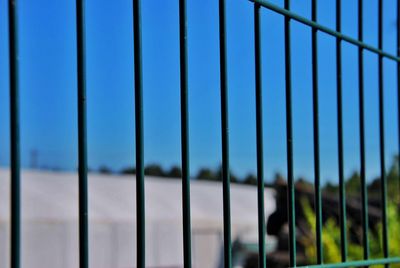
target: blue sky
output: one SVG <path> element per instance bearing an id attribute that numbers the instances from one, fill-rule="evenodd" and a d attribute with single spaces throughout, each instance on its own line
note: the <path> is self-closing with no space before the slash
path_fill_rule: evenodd
<path id="1" fill-rule="evenodd" d="M 20 0 L 19 11 L 21 118 L 21 150 L 23 166 L 29 167 L 31 150 L 38 150 L 38 165 L 73 170 L 77 165 L 77 136 L 75 6 L 74 1 L 58 0 Z M 132 11 L 132 0 L 89 1 L 86 9 L 89 166 L 94 169 L 106 165 L 116 170 L 135 164 Z M 153 0 L 142 1 L 145 159 L 147 163 L 160 163 L 165 167 L 180 164 L 179 62 L 178 1 Z M 188 17 L 190 144 L 191 169 L 194 174 L 202 166 L 216 168 L 221 160 L 218 25 L 218 0 L 188 0 Z M 228 70 L 231 165 L 234 172 L 241 176 L 256 170 L 255 125 L 254 66 L 253 5 L 246 0 L 227 0 Z M 264 9 L 262 13 L 264 132 L 266 179 L 278 171 L 286 175 L 285 109 L 283 25 L 283 17 Z M 311 33 L 309 28 L 293 21 L 292 33 L 294 144 L 294 163 L 295 175 L 313 178 L 311 59 Z M 337 181 L 336 73 L 335 62 L 335 39 L 320 33 L 319 38 L 320 130 L 321 138 L 321 172 L 324 180 Z M 346 176 L 359 168 L 357 51 L 354 46 L 343 43 L 343 93 L 345 169 Z M 379 175 L 377 56 L 365 51 L 365 82 L 367 175 L 371 178 Z M 7 0 L 0 0 L 0 112 L 0 165 L 9 165 L 9 149 Z M 397 151 L 397 104 L 395 64 L 387 59 L 384 64 L 386 145 L 387 166 Z M 386 0 L 384 6 L 384 50 L 394 54 L 396 33 L 395 0 Z M 377 45 L 377 1 L 368 1 L 365 5 L 365 43 Z M 357 22 L 357 1 L 353 0 L 343 5 L 343 32 L 356 38 Z M 331 0 L 319 1 L 318 14 L 319 22 L 331 28 L 335 26 L 335 2 Z M 292 9 L 309 19 L 311 7 L 310 1 L 292 1 Z M 281 5 L 284 1 L 271 1 Z"/>

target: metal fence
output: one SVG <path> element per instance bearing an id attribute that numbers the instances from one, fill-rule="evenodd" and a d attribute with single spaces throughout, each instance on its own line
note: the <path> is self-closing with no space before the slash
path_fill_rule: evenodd
<path id="1" fill-rule="evenodd" d="M 397 76 L 400 77 L 400 0 L 397 4 L 397 56 L 383 51 L 383 0 L 378 0 L 378 48 L 363 42 L 363 0 L 358 0 L 358 38 L 355 39 L 341 33 L 341 0 L 336 0 L 336 29 L 327 28 L 317 22 L 317 0 L 312 0 L 312 20 L 308 19 L 290 11 L 290 0 L 284 0 L 284 9 L 265 0 L 250 0 L 254 6 L 254 23 L 256 126 L 258 197 L 259 253 L 258 260 L 260 268 L 266 267 L 264 207 L 263 192 L 264 192 L 262 102 L 261 45 L 261 22 L 260 9 L 265 8 L 282 15 L 284 19 L 286 114 L 286 128 L 288 197 L 289 241 L 290 267 L 296 267 L 295 189 L 294 185 L 293 162 L 291 56 L 291 21 L 294 20 L 312 28 L 312 69 L 315 196 L 317 264 L 312 267 L 350 267 L 380 264 L 387 266 L 392 263 L 400 263 L 400 257 L 389 256 L 387 210 L 387 185 L 385 173 L 385 165 L 383 59 L 386 58 L 397 63 Z M 341 263 L 331 264 L 324 264 L 322 241 L 322 221 L 320 176 L 318 98 L 318 77 L 317 36 L 320 32 L 336 38 L 337 123 L 340 203 Z M 347 261 L 346 206 L 346 198 L 343 165 L 342 62 L 342 42 L 350 43 L 358 48 L 359 112 L 359 127 L 363 232 L 364 261 Z M 365 168 L 364 91 L 364 72 L 363 53 L 365 49 L 377 55 L 378 59 L 379 127 L 382 217 L 383 250 L 384 259 L 369 259 L 368 224 L 368 203 Z M 20 163 L 19 132 L 18 39 L 17 31 L 18 17 L 18 0 L 9 0 L 9 45 L 10 87 L 11 174 L 11 268 L 20 268 Z M 87 150 L 86 125 L 86 84 L 85 61 L 85 0 L 76 0 L 78 100 L 79 206 L 79 262 L 81 268 L 89 268 L 88 219 Z M 137 261 L 137 268 L 145 268 L 145 220 L 143 127 L 141 25 L 141 0 L 133 0 L 134 77 L 136 136 Z M 181 111 L 182 184 L 183 232 L 184 267 L 191 267 L 190 176 L 189 168 L 188 97 L 187 29 L 186 0 L 179 0 L 180 69 Z M 222 154 L 224 267 L 228 268 L 232 267 L 231 245 L 229 151 L 228 101 L 225 0 L 219 0 L 219 30 Z M 400 82 L 397 89 L 400 93 Z M 397 115 L 400 115 L 400 104 Z"/>

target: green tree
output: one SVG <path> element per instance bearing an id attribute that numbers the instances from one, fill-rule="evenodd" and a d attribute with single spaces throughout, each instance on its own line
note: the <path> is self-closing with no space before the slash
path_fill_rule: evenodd
<path id="1" fill-rule="evenodd" d="M 110 174 L 112 173 L 111 169 L 104 165 L 102 167 L 101 165 L 98 171 L 100 174 Z"/>
<path id="2" fill-rule="evenodd" d="M 178 178 L 182 177 L 182 173 L 181 168 L 177 166 L 174 166 L 167 172 L 167 176 L 173 178 Z"/>
<path id="3" fill-rule="evenodd" d="M 151 176 L 164 177 L 166 176 L 166 174 L 160 165 L 156 164 L 150 164 L 146 166 L 144 170 L 145 175 Z"/>
<path id="4" fill-rule="evenodd" d="M 207 168 L 201 168 L 198 172 L 196 176 L 197 179 L 202 180 L 210 180 L 214 181 L 219 179 L 217 175 L 211 169 Z"/>
<path id="5" fill-rule="evenodd" d="M 323 224 L 322 243 L 323 245 L 324 263 L 336 263 L 341 261 L 340 252 L 340 228 L 334 219 L 329 219 Z M 301 201 L 302 208 L 307 222 L 310 228 L 310 232 L 308 236 L 305 236 L 300 239 L 300 243 L 304 244 L 306 257 L 310 263 L 315 263 L 316 257 L 316 248 L 315 243 L 316 239 L 315 230 L 315 220 L 316 218 L 314 212 L 306 199 Z M 396 239 L 400 231 L 400 213 L 395 203 L 390 202 L 387 208 L 388 214 L 389 256 L 398 256 L 400 249 L 400 240 Z M 373 259 L 382 258 L 383 246 L 382 239 L 382 223 L 379 223 L 375 226 L 371 226 L 369 233 L 369 244 L 370 258 Z M 363 249 L 361 245 L 348 240 L 348 260 L 362 260 L 363 256 Z M 399 268 L 400 264 L 391 264 L 391 267 Z M 352 223 L 348 220 L 348 230 Z M 383 265 L 370 266 L 373 267 L 383 267 Z"/>
<path id="6" fill-rule="evenodd" d="M 131 174 L 136 174 L 136 168 L 132 167 L 127 167 L 129 168 L 125 168 L 120 171 L 121 174 L 126 174 L 124 175 Z"/>
<path id="7" fill-rule="evenodd" d="M 358 172 L 353 172 L 351 176 L 347 179 L 346 184 L 346 192 L 349 194 L 355 195 L 359 195 L 361 187 L 361 181 L 360 176 Z"/>
<path id="8" fill-rule="evenodd" d="M 230 182 L 235 183 L 241 182 L 240 181 L 236 175 L 230 170 L 229 173 L 230 178 Z M 215 174 L 218 180 L 222 180 L 222 167 L 221 164 L 215 172 Z"/>
<path id="9" fill-rule="evenodd" d="M 244 184 L 251 185 L 257 185 L 257 179 L 255 175 L 253 174 L 248 174 L 244 179 Z"/>

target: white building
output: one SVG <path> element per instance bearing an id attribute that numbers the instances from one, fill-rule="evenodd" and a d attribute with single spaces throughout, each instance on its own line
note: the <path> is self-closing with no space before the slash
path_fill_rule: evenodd
<path id="1" fill-rule="evenodd" d="M 22 219 L 22 268 L 78 268 L 78 184 L 77 175 L 73 173 L 34 171 L 23 171 L 22 176 L 22 205 L 21 209 Z M 136 255 L 136 236 L 135 181 L 134 176 L 89 174 L 90 268 L 124 268 L 135 267 Z M 183 267 L 181 181 L 176 179 L 145 177 L 146 197 L 146 267 L 168 268 Z M 223 232 L 222 221 L 222 186 L 219 182 L 192 181 L 191 186 L 192 252 L 193 267 L 206 268 L 219 267 L 221 261 Z M 257 242 L 257 194 L 256 187 L 232 184 L 231 189 L 232 241 L 238 238 L 248 241 Z M 8 170 L 0 170 L 0 268 L 9 268 L 9 259 L 10 180 Z M 275 209 L 274 191 L 270 189 L 265 189 L 265 212 L 268 217 Z"/>

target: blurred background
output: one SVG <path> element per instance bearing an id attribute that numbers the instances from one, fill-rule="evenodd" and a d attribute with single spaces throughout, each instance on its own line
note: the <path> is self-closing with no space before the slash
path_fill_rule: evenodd
<path id="1" fill-rule="evenodd" d="M 78 259 L 77 230 L 77 120 L 75 1 L 55 0 L 19 0 L 19 22 L 21 131 L 22 185 L 22 250 L 24 267 L 76 267 Z M 135 267 L 135 160 L 132 1 L 120 0 L 110 1 L 86 1 L 88 147 L 90 227 L 91 267 Z M 151 0 L 142 2 L 144 122 L 144 152 L 146 171 L 147 253 L 148 267 L 182 267 L 180 136 L 179 38 L 178 1 Z M 188 0 L 188 42 L 190 167 L 192 179 L 193 259 L 195 267 L 222 267 L 222 209 L 219 63 L 218 2 L 211 0 Z M 227 36 L 231 174 L 232 182 L 232 224 L 234 264 L 238 267 L 254 267 L 257 251 L 256 150 L 255 118 L 253 5 L 247 0 L 227 0 Z M 263 71 L 265 203 L 268 259 L 274 267 L 285 267 L 288 261 L 286 211 L 286 157 L 284 35 L 284 20 L 282 16 L 262 8 L 262 57 Z M 299 251 L 298 261 L 308 265 L 315 262 L 312 226 L 314 166 L 313 151 L 311 36 L 310 28 L 292 21 L 292 54 L 294 169 L 298 197 L 296 205 Z M 318 36 L 321 177 L 323 190 L 324 227 L 323 234 L 340 247 L 340 237 L 336 237 L 338 230 L 338 174 L 335 39 L 320 32 Z M 360 180 L 357 47 L 343 42 L 343 107 L 344 161 L 350 229 L 351 259 L 362 259 L 361 243 Z M 376 236 L 376 248 L 371 251 L 377 256 L 383 255 L 379 245 L 380 203 L 379 177 L 378 56 L 364 51 L 365 96 L 366 174 L 370 195 L 371 241 Z M 9 103 L 8 28 L 7 0 L 0 1 L 0 75 L 0 267 L 8 267 L 9 211 Z M 389 187 L 388 198 L 394 212 L 388 222 L 396 229 L 399 218 L 396 208 L 398 193 L 398 135 L 396 62 L 384 59 L 384 110 L 387 170 Z M 383 50 L 396 55 L 396 1 L 386 0 L 383 9 Z M 364 3 L 364 42 L 376 47 L 378 35 L 377 0 Z M 342 32 L 357 39 L 357 1 L 346 1 L 342 8 Z M 318 22 L 330 28 L 335 29 L 335 0 L 323 0 L 318 4 Z M 302 16 L 311 19 L 311 1 L 293 1 L 291 9 Z M 400 243 L 394 242 L 389 245 L 393 251 L 400 250 Z M 283 7 L 283 1 L 271 1 Z"/>

